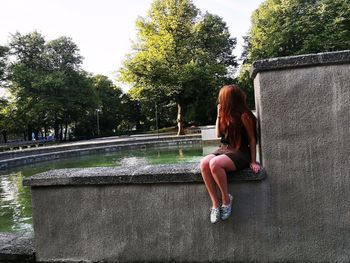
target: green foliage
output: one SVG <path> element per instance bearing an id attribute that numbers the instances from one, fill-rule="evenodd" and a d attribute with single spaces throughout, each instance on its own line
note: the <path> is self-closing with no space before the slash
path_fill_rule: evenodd
<path id="1" fill-rule="evenodd" d="M 118 133 L 124 118 L 128 123 L 128 130 L 135 126 L 140 127 L 140 115 L 135 108 L 136 102 L 125 98 L 121 89 L 117 87 L 106 77 L 101 75 L 93 76 L 81 69 L 82 57 L 76 44 L 69 37 L 63 37 L 47 42 L 43 36 L 35 31 L 25 35 L 18 33 L 12 35 L 8 47 L 0 48 L 0 66 L 4 65 L 7 86 L 13 97 L 11 101 L 0 100 L 0 129 L 10 133 L 23 135 L 27 133 L 24 137 L 31 139 L 32 131 L 37 138 L 39 132 L 46 135 L 53 130 L 57 141 L 68 138 L 67 130 L 70 128 L 76 138 L 111 135 Z M 97 127 L 97 109 L 99 113 L 99 131 Z M 9 53 L 11 62 L 8 66 L 7 57 Z"/>
<path id="2" fill-rule="evenodd" d="M 176 113 L 176 103 L 171 101 L 170 98 L 160 93 L 155 93 L 160 90 L 154 90 L 152 91 L 148 89 L 138 88 L 133 87 L 129 91 L 127 96 L 130 101 L 134 100 L 139 103 L 140 117 L 140 121 L 142 122 L 143 126 L 142 130 L 145 131 L 150 129 L 155 131 L 156 127 L 156 109 L 157 107 L 158 127 L 162 127 L 175 126 L 177 122 L 174 120 L 174 116 Z"/>
<path id="3" fill-rule="evenodd" d="M 249 35 L 249 45 L 250 43 L 249 56 L 249 60 L 256 60 L 271 57 L 275 57 L 331 51 L 350 49 L 350 0 L 266 0 L 254 13 L 252 17 L 252 26 Z"/>
<path id="4" fill-rule="evenodd" d="M 8 49 L 6 46 L 0 46 L 0 84 L 3 79 L 4 81 L 5 76 L 7 63 Z"/>
<path id="5" fill-rule="evenodd" d="M 250 109 L 254 109 L 255 108 L 255 104 L 254 89 L 253 80 L 250 76 L 250 72 L 251 64 L 247 63 L 243 64 L 242 65 L 239 74 L 236 80 L 237 83 L 242 90 L 246 93 L 247 97 L 247 103 Z"/>
<path id="6" fill-rule="evenodd" d="M 15 105 L 10 99 L 0 98 L 0 133 L 4 133 L 8 134 L 8 131 L 11 131 L 13 135 L 14 134 L 21 134 L 21 130 L 17 129 L 18 125 L 16 122 L 16 117 L 15 119 L 16 113 L 16 109 Z M 0 141 L 5 141 L 4 137 L 0 139 Z M 21 125 L 20 122 L 19 125 Z"/>
<path id="7" fill-rule="evenodd" d="M 85 112 L 95 108 L 97 101 L 97 97 L 90 82 L 86 73 L 80 70 L 82 60 L 77 46 L 70 38 L 62 37 L 46 43 L 44 37 L 36 32 L 23 35 L 17 33 L 12 36 L 9 46 L 13 61 L 9 68 L 9 81 L 11 82 L 9 88 L 15 99 L 17 123 L 23 125 L 20 129 L 28 129 L 29 135 L 33 130 L 36 134 L 42 127 L 46 128 L 53 127 L 55 130 L 56 139 L 58 139 L 59 129 L 62 125 L 66 126 L 74 121 L 78 121 Z M 61 139 L 62 137 L 62 127 L 61 129 Z"/>
<path id="8" fill-rule="evenodd" d="M 253 82 L 249 77 L 249 70 L 252 62 L 266 58 L 296 55 L 350 49 L 350 0 L 267 0 L 252 14 L 252 25 L 247 37 L 245 39 L 246 45 L 242 57 L 244 64 L 241 69 L 238 79 L 240 85 L 250 94 L 252 94 Z M 253 98 L 249 95 L 248 98 L 253 102 Z"/>
<path id="9" fill-rule="evenodd" d="M 78 121 L 74 129 L 77 136 L 97 136 L 97 113 L 98 115 L 100 135 L 105 136 L 115 134 L 114 132 L 117 128 L 120 122 L 122 117 L 121 110 L 121 102 L 122 90 L 114 85 L 106 76 L 100 75 L 95 76 L 91 76 L 90 79 L 91 84 L 97 97 L 94 106 L 91 111 L 87 112 L 85 116 Z"/>
<path id="10" fill-rule="evenodd" d="M 209 105 L 215 109 L 215 102 L 211 99 L 200 95 L 215 93 L 227 74 L 227 68 L 236 66 L 235 57 L 231 54 L 237 40 L 231 38 L 225 23 L 220 17 L 207 13 L 202 16 L 190 0 L 154 0 L 146 18 L 139 18 L 136 23 L 138 34 L 138 39 L 134 46 L 134 52 L 128 56 L 121 71 L 121 80 L 133 84 L 133 88 L 130 94 L 141 101 L 148 101 L 154 104 L 160 101 L 165 102 L 169 105 L 178 104 L 178 123 L 182 123 L 183 117 L 183 109 L 191 105 L 195 97 L 200 103 Z"/>
<path id="11" fill-rule="evenodd" d="M 143 114 L 141 112 L 141 105 L 139 101 L 134 99 L 128 94 L 123 94 L 121 98 L 122 108 L 121 106 L 122 113 L 122 117 L 121 121 L 118 127 L 118 129 L 124 133 L 126 132 L 129 134 L 131 130 L 136 129 L 137 132 L 144 131 L 148 128 L 147 124 L 145 122 L 145 118 Z"/>
<path id="12" fill-rule="evenodd" d="M 98 109 L 102 110 L 101 111 L 99 117 L 100 125 L 100 129 L 102 134 L 112 134 L 112 130 L 114 129 L 116 130 L 118 126 L 121 121 L 122 115 L 122 104 L 122 92 L 121 88 L 117 87 L 106 77 L 101 75 L 96 75 L 98 76 L 93 77 L 93 83 L 97 93 L 99 100 Z"/>
<path id="13" fill-rule="evenodd" d="M 6 119 L 8 115 L 8 111 L 7 107 L 9 103 L 6 99 L 2 98 L 0 98 L 0 131 L 5 130 L 6 126 Z"/>

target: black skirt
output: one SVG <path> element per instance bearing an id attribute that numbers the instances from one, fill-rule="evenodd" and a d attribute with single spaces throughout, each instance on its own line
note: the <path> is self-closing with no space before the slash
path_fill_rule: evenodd
<path id="1" fill-rule="evenodd" d="M 215 151 L 212 153 L 217 156 L 224 154 L 230 158 L 233 162 L 236 167 L 237 170 L 241 170 L 249 167 L 250 165 L 251 159 L 249 147 L 239 148 L 241 149 L 235 149 L 232 147 L 226 144 L 221 144 L 221 146 Z"/>

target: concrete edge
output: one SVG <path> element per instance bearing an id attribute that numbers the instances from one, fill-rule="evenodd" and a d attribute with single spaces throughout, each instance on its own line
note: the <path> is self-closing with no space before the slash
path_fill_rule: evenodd
<path id="1" fill-rule="evenodd" d="M 0 262 L 35 262 L 35 257 L 34 238 L 32 233 L 28 232 L 26 233 L 0 233 Z"/>
<path id="2" fill-rule="evenodd" d="M 105 153 L 116 152 L 124 150 L 133 150 L 137 148 L 145 149 L 149 148 L 162 147 L 172 145 L 186 145 L 201 144 L 202 140 L 199 138 L 184 138 L 182 139 L 176 139 L 157 141 L 148 141 L 142 142 L 138 141 L 134 141 L 130 143 L 124 143 L 114 144 L 107 146 L 97 146 L 89 148 L 75 149 L 53 152 L 40 153 L 34 155 L 20 156 L 15 158 L 0 160 L 0 168 L 3 169 L 13 168 L 13 167 L 47 161 L 63 158 L 75 157 L 79 156 Z"/>
<path id="3" fill-rule="evenodd" d="M 199 163 L 184 163 L 180 164 L 147 165 L 140 167 L 136 166 L 124 167 L 105 167 L 83 168 L 59 169 L 47 171 L 24 179 L 22 184 L 25 186 L 40 187 L 57 186 L 80 185 L 114 185 L 137 184 L 153 184 L 176 183 L 203 183 L 199 165 Z M 258 181 L 266 178 L 266 170 L 262 167 L 261 171 L 255 175 L 250 168 L 228 174 L 229 181 Z"/>
<path id="4" fill-rule="evenodd" d="M 153 136 L 147 137 L 143 137 L 121 138 L 106 140 L 85 141 L 73 143 L 66 143 L 55 145 L 51 145 L 46 147 L 34 148 L 19 150 L 8 151 L 4 152 L 0 152 L 0 160 L 5 160 L 17 157 L 24 156 L 41 154 L 51 152 L 57 152 L 69 150 L 74 150 L 87 149 L 99 147 L 114 146 L 125 144 L 151 143 L 158 142 L 184 140 L 192 140 L 201 139 L 201 134 L 188 134 L 190 135 L 172 136 L 161 136 L 157 137 Z"/>
<path id="5" fill-rule="evenodd" d="M 285 57 L 280 57 L 272 58 L 256 61 L 252 65 L 250 74 L 253 79 L 260 72 L 264 71 L 277 70 L 291 68 L 304 67 L 324 65 L 335 64 L 342 64 L 350 62 L 350 50 L 343 50 L 345 51 L 329 52 L 319 53 Z"/>

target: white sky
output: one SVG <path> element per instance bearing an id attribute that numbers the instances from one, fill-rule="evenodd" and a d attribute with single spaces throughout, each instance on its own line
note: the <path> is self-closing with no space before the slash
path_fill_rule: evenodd
<path id="1" fill-rule="evenodd" d="M 95 74 L 103 74 L 114 80 L 125 56 L 130 50 L 131 40 L 136 37 L 135 23 L 137 16 L 146 16 L 146 12 L 150 7 L 152 0 L 129 0 L 125 1 L 117 0 L 1 0 L 0 33 L 0 45 L 4 45 L 9 41 L 10 35 L 18 31 L 23 34 L 38 30 L 48 41 L 63 36 L 71 37 L 78 46 L 84 59 L 82 68 Z M 242 36 L 246 34 L 250 26 L 250 16 L 263 0 L 193 0 L 194 4 L 204 13 L 206 11 L 221 16 L 227 24 L 232 37 L 237 37 L 238 43 L 234 54 L 239 57 L 241 53 L 243 41 Z"/>

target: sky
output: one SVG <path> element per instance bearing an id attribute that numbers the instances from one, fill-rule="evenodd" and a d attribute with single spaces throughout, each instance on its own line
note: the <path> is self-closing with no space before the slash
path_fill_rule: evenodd
<path id="1" fill-rule="evenodd" d="M 84 58 L 83 69 L 93 73 L 106 75 L 114 82 L 117 78 L 117 73 L 122 64 L 126 54 L 130 52 L 132 40 L 136 39 L 135 22 L 138 16 L 145 17 L 153 0 L 44 0 L 1 0 L 0 33 L 0 45 L 7 44 L 12 33 L 18 32 L 25 34 L 36 30 L 44 36 L 47 41 L 63 36 L 71 37 L 80 49 L 80 53 Z M 238 58 L 242 51 L 243 37 L 248 32 L 250 25 L 250 18 L 252 13 L 264 0 L 193 0 L 194 5 L 203 13 L 207 12 L 221 16 L 227 24 L 232 37 L 236 37 L 238 42 L 234 53 Z"/>

